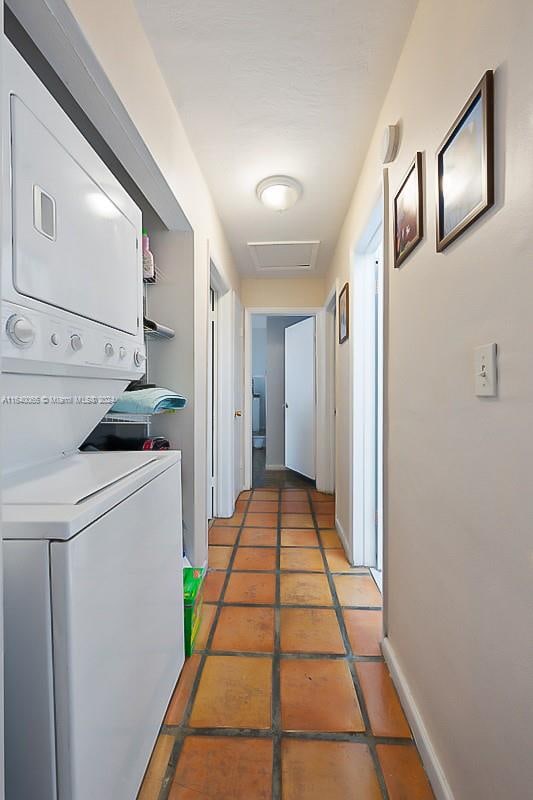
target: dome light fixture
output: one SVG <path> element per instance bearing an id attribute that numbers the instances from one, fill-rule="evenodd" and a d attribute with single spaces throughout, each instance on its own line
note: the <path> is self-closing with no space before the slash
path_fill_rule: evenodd
<path id="1" fill-rule="evenodd" d="M 257 185 L 256 190 L 257 197 L 264 205 L 273 210 L 280 212 L 284 211 L 292 207 L 298 200 L 302 193 L 302 186 L 297 180 L 288 176 L 278 175 L 265 178 Z"/>

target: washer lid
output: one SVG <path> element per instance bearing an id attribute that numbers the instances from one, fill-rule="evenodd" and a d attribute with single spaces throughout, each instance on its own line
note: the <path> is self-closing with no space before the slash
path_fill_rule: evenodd
<path id="1" fill-rule="evenodd" d="M 26 471 L 22 477 L 14 480 L 3 487 L 3 505 L 19 504 L 30 505 L 79 505 L 102 491 L 135 472 L 144 468 L 157 460 L 152 453 L 126 452 L 118 452 L 81 453 Z"/>
<path id="2" fill-rule="evenodd" d="M 137 451 L 133 452 L 116 452 L 80 453 L 9 476 L 3 489 L 3 536 L 7 539 L 68 539 L 110 510 L 180 460 L 181 454 L 177 451 L 163 451 L 159 453 Z M 158 510 L 154 509 L 154 520 Z"/>

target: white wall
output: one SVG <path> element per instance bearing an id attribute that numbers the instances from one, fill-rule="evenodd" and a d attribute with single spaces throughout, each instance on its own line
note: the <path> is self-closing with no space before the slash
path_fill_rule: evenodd
<path id="1" fill-rule="evenodd" d="M 173 414 L 163 414 L 154 417 L 150 429 L 151 435 L 162 435 L 169 439 L 171 447 L 182 451 L 182 488 L 184 539 L 185 551 L 189 558 L 195 552 L 194 519 L 194 474 L 195 452 L 194 427 L 195 406 L 194 385 L 194 358 L 193 341 L 190 335 L 194 322 L 194 309 L 190 301 L 193 291 L 193 234 L 184 232 L 155 231 L 151 229 L 150 243 L 156 262 L 159 278 L 155 284 L 146 286 L 146 306 L 148 318 L 163 322 L 175 330 L 175 338 L 168 340 L 149 339 L 147 343 L 148 367 L 148 381 L 165 387 L 184 395 L 188 400 L 188 406 Z"/>
<path id="2" fill-rule="evenodd" d="M 207 554 L 207 513 L 206 509 L 207 451 L 207 322 L 210 258 L 214 263 L 229 287 L 238 290 L 239 278 L 209 191 L 199 167 L 148 40 L 142 28 L 132 0 L 90 0 L 66 0 L 95 54 L 174 193 L 194 232 L 194 313 L 193 326 L 189 333 L 194 342 L 194 412 L 193 419 L 194 441 L 194 534 L 193 551 L 188 554 L 195 563 L 203 563 Z"/>
<path id="3" fill-rule="evenodd" d="M 285 399 L 285 329 L 307 317 L 301 316 L 269 316 L 267 320 L 267 392 L 266 415 L 266 467 L 283 467 L 285 463 L 285 414 L 283 406 Z"/>
<path id="4" fill-rule="evenodd" d="M 324 277 L 273 278 L 242 278 L 240 290 L 243 304 L 246 308 L 311 308 L 322 306 L 325 298 L 325 284 Z"/>
<path id="5" fill-rule="evenodd" d="M 386 573 L 388 580 L 386 603 L 389 641 L 448 782 L 455 800 L 494 800 L 530 797 L 533 780 L 531 749 L 533 726 L 533 653 L 531 632 L 533 560 L 532 542 L 533 392 L 531 299 L 533 295 L 532 187 L 533 183 L 533 95 L 531 91 L 533 10 L 531 1 L 421 0 L 389 91 L 337 247 L 327 282 L 349 279 L 350 258 L 380 189 L 379 145 L 384 124 L 400 121 L 403 136 L 398 157 L 388 172 L 392 197 L 417 149 L 425 152 L 426 237 L 399 271 L 385 265 L 389 283 L 387 430 Z M 496 206 L 442 255 L 435 254 L 435 150 L 485 69 L 496 69 Z M 493 340 L 499 344 L 500 392 L 497 400 L 474 397 L 473 347 Z M 349 418 L 343 397 L 349 386 L 349 347 L 338 348 L 337 378 L 337 482 L 342 481 L 351 455 L 345 444 Z"/>

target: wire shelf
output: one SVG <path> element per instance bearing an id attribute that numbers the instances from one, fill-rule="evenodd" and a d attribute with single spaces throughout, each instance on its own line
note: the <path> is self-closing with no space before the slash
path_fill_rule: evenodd
<path id="1" fill-rule="evenodd" d="M 175 337 L 175 332 L 171 329 L 168 328 L 156 330 L 145 327 L 144 330 L 144 334 L 146 338 L 155 339 L 171 339 Z"/>
<path id="2" fill-rule="evenodd" d="M 151 421 L 151 415 L 147 414 L 139 414 L 113 413 L 109 412 L 103 418 L 101 422 L 105 424 L 119 424 L 142 425 L 149 425 Z"/>

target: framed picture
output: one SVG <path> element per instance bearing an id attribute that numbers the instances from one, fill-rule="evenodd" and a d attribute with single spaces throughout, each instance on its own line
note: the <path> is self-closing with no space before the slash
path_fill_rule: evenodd
<path id="1" fill-rule="evenodd" d="M 461 111 L 437 152 L 437 252 L 442 251 L 494 204 L 494 122 L 493 71 L 487 71 Z"/>
<path id="2" fill-rule="evenodd" d="M 418 151 L 406 174 L 394 199 L 394 267 L 398 268 L 416 247 L 423 237 L 423 187 L 422 164 L 422 153 Z"/>
<path id="3" fill-rule="evenodd" d="M 339 344 L 341 344 L 347 340 L 349 336 L 349 285 L 347 281 L 344 286 L 339 296 Z"/>

